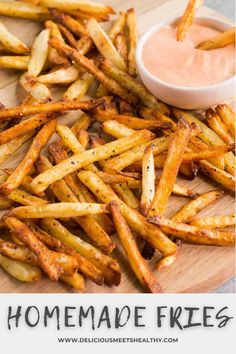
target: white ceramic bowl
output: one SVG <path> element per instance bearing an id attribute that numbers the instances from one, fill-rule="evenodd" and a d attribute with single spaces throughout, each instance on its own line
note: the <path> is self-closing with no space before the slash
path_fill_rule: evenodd
<path id="1" fill-rule="evenodd" d="M 149 90 L 154 95 L 164 102 L 177 107 L 187 109 L 204 109 L 213 106 L 233 97 L 236 84 L 236 75 L 234 75 L 230 78 L 222 82 L 204 87 L 179 86 L 165 82 L 157 78 L 148 71 L 145 67 L 142 58 L 143 46 L 151 35 L 156 32 L 162 27 L 168 24 L 173 24 L 178 21 L 178 18 L 173 18 L 162 22 L 148 30 L 141 38 L 138 44 L 136 54 L 137 67 L 141 78 L 144 84 Z M 199 17 L 196 17 L 194 22 L 206 25 L 221 31 L 224 31 L 230 27 L 231 27 L 228 23 L 210 16 L 203 16 Z"/>

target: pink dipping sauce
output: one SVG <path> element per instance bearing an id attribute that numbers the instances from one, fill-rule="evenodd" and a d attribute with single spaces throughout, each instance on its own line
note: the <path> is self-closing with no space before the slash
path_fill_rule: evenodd
<path id="1" fill-rule="evenodd" d="M 150 36 L 144 46 L 142 56 L 144 65 L 149 72 L 162 81 L 181 86 L 190 86 L 194 87 L 201 86 L 205 86 L 221 82 L 233 76 L 235 72 L 235 47 L 233 44 L 226 47 L 207 51 L 194 48 L 203 41 L 213 38 L 221 32 L 212 28 L 198 24 L 193 24 L 186 35 L 185 39 L 181 42 L 176 41 L 176 28 L 170 25 L 164 27 Z"/>

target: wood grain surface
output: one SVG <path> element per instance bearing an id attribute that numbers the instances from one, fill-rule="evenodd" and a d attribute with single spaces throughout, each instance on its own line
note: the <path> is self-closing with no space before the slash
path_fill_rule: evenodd
<path id="1" fill-rule="evenodd" d="M 233 277 L 235 269 L 235 256 L 234 249 L 206 246 L 184 245 L 183 249 L 176 263 L 168 269 L 157 272 L 155 270 L 158 254 L 155 256 L 150 265 L 156 276 L 160 282 L 165 292 L 174 293 L 202 293 L 211 291 Z M 169 16 L 179 15 L 186 4 L 186 0 L 171 1 L 161 0 L 112 0 L 98 2 L 109 3 L 117 10 L 135 7 L 138 17 L 139 32 L 141 34 L 156 23 Z M 52 283 L 46 277 L 38 283 L 32 284 L 24 284 L 14 279 L 0 269 L 0 293 L 53 293 L 74 292 L 70 288 L 61 283 Z M 118 245 L 117 249 L 114 253 L 114 257 L 118 258 L 122 271 L 122 280 L 119 287 L 100 287 L 87 280 L 86 286 L 87 292 L 96 293 L 128 293 L 143 292 L 132 273 L 122 250 Z M 0 100 L 5 106 L 10 107 L 19 103 L 24 96 L 24 93 L 17 83 L 18 74 L 7 70 L 0 70 Z M 27 44 L 31 45 L 33 39 L 40 29 L 40 25 L 31 21 L 2 17 L 1 20 L 6 24 L 8 28 Z M 200 214 L 201 215 L 228 214 L 234 212 L 234 198 L 226 192 L 224 198 L 219 201 Z M 206 177 L 200 175 L 192 182 L 181 179 L 178 180 L 183 184 L 188 185 L 194 190 L 198 192 L 203 192 L 218 188 L 212 181 L 208 181 Z M 171 197 L 166 215 L 171 215 L 187 202 L 187 198 L 179 197 Z M 0 168 L 10 167 L 14 167 L 21 159 L 29 144 L 26 144 L 9 160 L 4 163 Z M 60 122 L 71 124 L 78 116 L 79 112 L 73 112 L 60 118 Z M 223 17 L 207 8 L 202 8 L 198 13 L 205 14 L 209 13 Z M 115 235 L 113 240 L 117 241 Z"/>

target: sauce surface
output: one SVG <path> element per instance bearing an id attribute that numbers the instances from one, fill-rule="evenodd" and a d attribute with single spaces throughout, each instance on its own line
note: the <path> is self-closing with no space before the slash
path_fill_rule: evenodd
<path id="1" fill-rule="evenodd" d="M 149 72 L 161 80 L 173 84 L 181 86 L 190 86 L 194 87 L 201 86 L 205 86 L 221 82 L 231 77 L 235 72 L 235 56 L 234 52 L 235 48 L 233 44 L 226 47 L 207 51 L 194 48 L 203 41 L 213 38 L 221 32 L 204 25 L 197 24 L 193 24 L 186 35 L 185 39 L 181 42 L 176 41 L 176 27 L 169 25 L 164 27 L 150 36 L 144 45 L 142 56 L 144 65 Z"/>

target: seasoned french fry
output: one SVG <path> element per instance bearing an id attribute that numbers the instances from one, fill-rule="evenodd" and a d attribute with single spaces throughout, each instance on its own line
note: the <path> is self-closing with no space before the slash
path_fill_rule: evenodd
<path id="1" fill-rule="evenodd" d="M 82 35 L 88 35 L 88 32 L 84 25 L 77 20 L 76 20 L 72 17 L 62 12 L 61 12 L 54 8 L 55 9 L 50 9 L 49 11 L 53 18 L 56 22 L 61 24 L 64 26 L 71 32 L 78 37 L 79 37 Z"/>
<path id="2" fill-rule="evenodd" d="M 200 162 L 199 160 L 199 166 L 200 168 L 206 175 L 210 177 L 225 188 L 229 190 L 234 192 L 235 190 L 235 177 L 232 175 L 220 169 L 213 165 L 209 162 L 205 160 L 201 160 Z"/>
<path id="3" fill-rule="evenodd" d="M 43 147 L 45 146 L 55 130 L 56 126 L 56 120 L 54 119 L 47 123 L 39 132 L 35 137 L 28 151 L 25 156 L 21 162 L 14 171 L 8 178 L 6 182 L 3 183 L 0 187 L 0 191 L 5 194 L 9 194 L 16 188 L 20 185 L 25 176 L 29 173 L 34 163 L 37 159 Z"/>
<path id="4" fill-rule="evenodd" d="M 229 106 L 225 104 L 221 104 L 216 107 L 216 111 L 219 115 L 223 121 L 230 131 L 233 136 L 235 137 L 235 114 Z"/>
<path id="5" fill-rule="evenodd" d="M 139 207 L 139 201 L 134 195 L 126 183 L 120 183 L 112 186 L 113 189 L 117 194 L 127 205 L 128 206 L 133 209 L 138 209 Z"/>
<path id="6" fill-rule="evenodd" d="M 184 152 L 189 140 L 191 131 L 191 127 L 189 125 L 184 119 L 180 119 L 178 123 L 177 128 L 169 145 L 167 155 L 163 169 L 163 171 L 156 190 L 155 195 L 148 214 L 150 216 L 157 214 L 163 213 L 166 208 L 167 203 L 170 196 L 173 190 L 173 188 L 183 156 L 183 152 Z"/>
<path id="7" fill-rule="evenodd" d="M 166 122 L 160 122 L 153 120 L 149 120 L 141 119 L 136 117 L 132 117 L 118 114 L 114 114 L 100 109 L 96 109 L 96 110 L 92 112 L 92 117 L 97 120 L 101 122 L 104 122 L 108 120 L 116 120 L 120 123 L 125 125 L 130 128 L 135 129 L 166 129 L 170 128 L 170 124 Z"/>
<path id="8" fill-rule="evenodd" d="M 40 0 L 40 4 L 46 7 L 57 8 L 63 10 L 79 10 L 93 14 L 112 14 L 115 12 L 114 11 L 111 6 L 109 6 L 95 2 L 88 0 L 67 0 L 66 2 L 63 0 Z"/>
<path id="9" fill-rule="evenodd" d="M 130 128 L 129 129 L 126 125 L 122 124 L 115 120 L 108 120 L 103 123 L 101 127 L 102 127 L 103 131 L 112 136 L 119 139 L 120 138 L 130 135 L 134 133 L 134 130 Z"/>
<path id="10" fill-rule="evenodd" d="M 145 141 L 149 140 L 152 135 L 149 131 L 142 130 L 135 133 L 128 137 L 119 139 L 106 145 L 77 154 L 55 166 L 51 169 L 43 173 L 38 176 L 33 180 L 32 185 L 38 192 L 43 191 L 52 183 L 62 178 L 68 174 L 74 172 L 80 168 L 89 164 L 96 161 L 102 160 L 123 152 Z"/>
<path id="11" fill-rule="evenodd" d="M 138 40 L 138 32 L 137 28 L 135 12 L 133 8 L 132 8 L 127 11 L 127 23 L 129 38 L 129 45 L 128 62 L 128 66 L 129 72 L 131 76 L 136 76 L 137 74 L 136 62 L 135 58 L 136 48 Z"/>
<path id="12" fill-rule="evenodd" d="M 83 35 L 77 42 L 75 49 L 80 53 L 78 54 L 84 55 L 88 53 L 94 47 L 93 42 L 89 36 L 85 35 Z"/>
<path id="13" fill-rule="evenodd" d="M 158 271 L 164 268 L 170 267 L 171 266 L 176 262 L 177 258 L 180 253 L 182 246 L 182 242 L 181 240 L 177 240 L 176 245 L 177 243 L 177 251 L 172 255 L 164 257 L 159 260 L 157 264 L 157 269 Z"/>
<path id="14" fill-rule="evenodd" d="M 0 56 L 0 67 L 2 68 L 18 70 L 26 70 L 28 69 L 28 65 L 30 58 L 29 56 Z"/>
<path id="15" fill-rule="evenodd" d="M 33 81 L 31 76 L 30 78 L 27 73 L 26 73 L 22 75 L 19 80 L 20 85 L 25 89 L 27 93 L 29 93 L 32 97 L 34 99 L 39 103 L 46 103 L 51 101 L 52 100 L 52 96 L 50 91 L 46 85 L 39 83 Z"/>
<path id="16" fill-rule="evenodd" d="M 79 101 L 86 93 L 94 80 L 94 76 L 88 73 L 85 73 L 75 81 L 66 91 L 63 96 L 63 100 L 77 100 Z"/>
<path id="17" fill-rule="evenodd" d="M 11 192 L 8 196 L 9 199 L 22 205 L 28 206 L 39 205 L 44 205 L 48 203 L 48 201 L 44 199 L 31 195 L 19 189 L 15 189 L 15 190 Z"/>
<path id="18" fill-rule="evenodd" d="M 221 155 L 223 155 L 228 152 L 234 150 L 235 150 L 235 143 L 228 145 L 221 145 L 210 147 L 206 150 L 205 151 L 193 152 L 187 152 L 183 154 L 183 162 L 187 163 L 188 162 L 193 161 L 197 161 L 205 159 L 207 159 Z"/>
<path id="19" fill-rule="evenodd" d="M 10 230 L 15 233 L 15 234 L 20 241 L 31 249 L 38 257 L 41 266 L 43 270 L 47 273 L 51 280 L 58 280 L 60 274 L 60 270 L 53 257 L 52 254 L 42 242 L 38 240 L 34 233 L 28 228 L 26 224 L 14 217 L 3 216 L 3 220 Z"/>
<path id="20" fill-rule="evenodd" d="M 123 98 L 129 102 L 133 103 L 137 103 L 137 97 L 132 93 L 131 93 L 115 81 L 106 76 L 94 63 L 94 62 L 82 55 L 78 52 L 72 48 L 64 44 L 60 41 L 56 39 L 50 40 L 50 45 L 65 55 L 85 69 L 107 88 L 110 92 Z"/>
<path id="21" fill-rule="evenodd" d="M 49 18 L 49 14 L 48 9 L 42 6 L 36 6 L 32 4 L 26 4 L 25 2 L 17 1 L 0 1 L 0 15 L 8 16 L 13 17 L 29 19 L 39 21 L 43 21 L 48 19 Z"/>
<path id="22" fill-rule="evenodd" d="M 14 139 L 0 146 L 0 163 L 2 163 L 10 157 L 27 141 L 32 137 L 35 132 L 33 131 L 24 135 Z"/>
<path id="23" fill-rule="evenodd" d="M 145 216 L 147 215 L 152 202 L 155 195 L 155 172 L 154 159 L 153 155 L 152 144 L 145 149 L 143 157 L 142 166 L 142 192 L 140 206 L 141 213 Z"/>
<path id="24" fill-rule="evenodd" d="M 61 275 L 60 280 L 61 280 L 67 284 L 71 286 L 80 292 L 84 292 L 85 290 L 85 285 L 83 276 L 77 272 L 74 273 L 74 274 L 70 276 L 66 275 Z"/>
<path id="25" fill-rule="evenodd" d="M 58 64 L 68 65 L 68 60 L 64 57 L 59 54 L 54 48 L 50 47 L 49 46 L 48 58 L 49 62 L 57 65 Z M 58 26 L 57 24 L 50 20 L 45 22 L 45 27 L 50 30 L 50 38 L 51 38 L 55 37 L 64 42 L 64 41 Z"/>
<path id="26" fill-rule="evenodd" d="M 73 34 L 64 26 L 62 24 L 58 24 L 59 29 L 63 37 L 63 43 L 67 43 L 74 48 L 77 48 L 77 41 Z M 52 38 L 53 40 L 53 37 Z"/>
<path id="27" fill-rule="evenodd" d="M 46 62 L 46 60 L 48 56 L 49 47 L 48 43 L 50 35 L 50 30 L 48 29 L 43 29 L 36 38 L 33 44 L 31 52 L 31 57 L 28 66 L 28 74 L 31 76 L 35 77 L 39 75 L 43 68 Z"/>
<path id="28" fill-rule="evenodd" d="M 201 0 L 189 0 L 187 6 L 183 15 L 180 19 L 178 24 L 176 33 L 176 37 L 178 41 L 183 41 L 187 32 L 189 28 L 192 24 L 195 12 L 201 5 L 203 1 Z"/>
<path id="29" fill-rule="evenodd" d="M 88 20 L 92 18 L 96 18 L 98 20 L 96 21 L 104 22 L 109 20 L 109 14 L 104 12 L 95 13 L 91 13 L 79 10 L 70 10 L 66 9 L 66 12 L 70 14 L 74 17 L 80 20 L 81 21 Z"/>
<path id="30" fill-rule="evenodd" d="M 89 133 L 85 130 L 81 129 L 77 132 L 77 136 L 76 136 L 78 140 L 84 149 L 85 151 L 88 147 L 89 143 Z"/>
<path id="31" fill-rule="evenodd" d="M 230 133 L 226 125 L 225 124 L 218 115 L 212 109 L 208 109 L 206 112 L 207 123 L 212 130 L 216 132 L 216 133 L 226 144 L 230 144 L 234 143 L 234 139 L 232 135 Z"/>
<path id="32" fill-rule="evenodd" d="M 125 115 L 132 116 L 136 115 L 134 113 L 134 107 L 128 103 L 129 102 L 122 100 L 124 99 L 119 99 L 118 103 L 119 105 L 119 113 Z"/>
<path id="33" fill-rule="evenodd" d="M 96 95 L 97 98 L 104 97 L 102 96 L 107 96 L 109 93 L 107 89 L 100 83 L 97 90 Z"/>
<path id="34" fill-rule="evenodd" d="M 200 227 L 207 229 L 224 228 L 224 227 L 235 226 L 235 215 L 213 215 L 215 216 L 211 216 L 203 217 L 198 219 L 194 219 L 190 221 L 190 225 L 192 225 Z"/>
<path id="35" fill-rule="evenodd" d="M 1 43 L 7 51 L 18 54 L 22 54 L 29 53 L 30 51 L 30 49 L 21 41 L 8 31 L 7 29 L 1 21 L 0 24 L 0 41 Z"/>
<path id="36" fill-rule="evenodd" d="M 107 184 L 114 184 L 127 183 L 128 187 L 132 189 L 136 189 L 141 187 L 140 181 L 139 181 L 131 177 L 120 175 L 122 174 L 110 174 L 105 172 L 99 171 L 98 170 L 97 175 Z"/>
<path id="37" fill-rule="evenodd" d="M 11 208 L 12 206 L 12 202 L 9 200 L 3 197 L 0 197 L 0 210 L 6 210 Z"/>
<path id="38" fill-rule="evenodd" d="M 183 222 L 185 223 L 191 221 L 191 220 L 195 215 L 208 206 L 223 197 L 224 193 L 224 192 L 216 190 L 212 190 L 214 191 L 207 192 L 198 196 L 198 197 L 187 203 L 176 213 L 174 215 L 171 219 L 172 221 L 179 222 Z"/>
<path id="39" fill-rule="evenodd" d="M 147 223 L 143 216 L 133 209 L 129 207 L 117 197 L 117 196 L 111 189 L 107 187 L 104 183 L 94 172 L 90 171 L 81 171 L 78 175 L 79 179 L 104 203 L 108 203 L 115 200 L 118 204 L 121 210 L 122 214 L 125 218 L 131 228 L 138 233 L 145 239 L 155 248 L 159 249 L 164 255 L 173 254 L 176 250 L 176 245 L 163 234 L 162 234 L 158 228 L 150 226 L 152 224 Z"/>
<path id="40" fill-rule="evenodd" d="M 141 106 L 138 111 L 140 116 L 146 119 L 156 119 L 162 122 L 169 122 L 172 127 L 171 126 L 171 130 L 175 130 L 177 124 L 170 118 L 168 116 L 157 110 L 152 109 L 147 107 Z"/>
<path id="41" fill-rule="evenodd" d="M 190 225 L 169 220 L 159 216 L 155 216 L 148 219 L 148 221 L 156 225 L 160 226 L 163 231 L 169 234 L 176 236 L 182 240 L 188 242 L 196 244 L 208 245 L 225 246 L 233 246 L 235 241 L 234 233 L 229 231 L 220 231 L 205 229 Z"/>
<path id="42" fill-rule="evenodd" d="M 149 291 L 153 293 L 158 293 L 162 292 L 161 287 L 149 269 L 145 261 L 142 257 L 130 229 L 122 215 L 118 204 L 115 201 L 110 203 L 113 218 L 117 231 L 119 237 L 126 254 L 131 267 L 140 283 Z"/>
<path id="43" fill-rule="evenodd" d="M 100 53 L 106 58 L 109 58 L 109 60 L 122 70 L 127 70 L 126 66 L 124 61 L 117 51 L 115 47 L 112 43 L 107 34 L 96 20 L 97 19 L 90 19 L 87 23 L 87 28 L 90 36 L 93 40 Z"/>
<path id="44" fill-rule="evenodd" d="M 83 129 L 87 130 L 90 126 L 92 122 L 91 118 L 86 114 L 85 113 L 80 116 L 80 117 L 71 128 L 71 131 L 76 135 L 78 131 L 78 130 Z"/>
<path id="45" fill-rule="evenodd" d="M 169 115 L 169 108 L 163 103 L 159 101 L 140 83 L 133 78 L 128 73 L 124 72 L 117 67 L 114 66 L 109 60 L 105 59 L 100 59 L 100 66 L 103 72 L 109 76 L 123 87 L 132 92 L 139 97 L 142 103 L 151 108 L 155 109 Z M 124 97 L 120 97 L 126 100 L 129 100 Z M 130 103 L 136 103 L 131 101 Z"/>
<path id="46" fill-rule="evenodd" d="M 125 63 L 129 62 L 128 61 L 128 48 L 126 35 L 123 31 L 123 33 L 118 33 L 114 40 L 114 45 L 117 50 L 118 54 L 121 56 Z"/>
<path id="47" fill-rule="evenodd" d="M 115 37 L 124 30 L 126 23 L 126 13 L 121 11 L 118 16 L 116 20 L 109 31 L 109 36 L 112 42 L 114 42 Z"/>
<path id="48" fill-rule="evenodd" d="M 79 73 L 76 67 L 74 66 L 70 66 L 70 67 L 58 69 L 44 75 L 42 75 L 34 79 L 34 81 L 39 83 L 48 85 L 61 84 L 68 84 L 75 81 L 78 77 Z"/>
<path id="49" fill-rule="evenodd" d="M 35 282 L 40 280 L 41 278 L 41 272 L 39 268 L 20 262 L 15 261 L 5 257 L 0 254 L 0 266 L 8 273 L 15 278 L 21 281 L 26 282 Z"/>
<path id="50" fill-rule="evenodd" d="M 206 50 L 211 50 L 221 48 L 235 43 L 235 27 L 233 27 L 221 33 L 212 39 L 205 41 L 201 43 L 197 46 L 197 49 Z"/>

